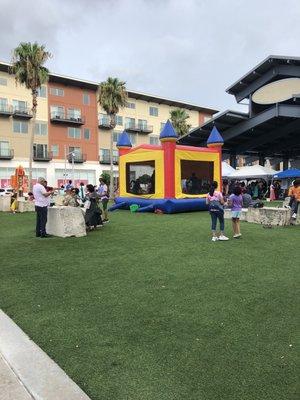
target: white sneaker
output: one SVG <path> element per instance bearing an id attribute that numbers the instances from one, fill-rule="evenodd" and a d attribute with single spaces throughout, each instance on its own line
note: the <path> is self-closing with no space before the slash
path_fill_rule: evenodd
<path id="1" fill-rule="evenodd" d="M 284 205 L 284 208 L 289 209 L 290 209 L 292 208 L 288 205 Z"/>
<path id="2" fill-rule="evenodd" d="M 220 235 L 218 239 L 221 241 L 226 241 L 230 239 L 224 235 Z"/>
<path id="3" fill-rule="evenodd" d="M 213 237 L 212 238 L 213 243 L 214 242 L 219 240 L 219 238 L 215 236 Z"/>
<path id="4" fill-rule="evenodd" d="M 235 234 L 234 236 L 233 234 L 233 238 L 238 238 L 242 235 L 239 234 Z"/>
<path id="5" fill-rule="evenodd" d="M 297 218 L 297 214 L 295 213 L 293 213 L 292 218 L 295 219 Z"/>

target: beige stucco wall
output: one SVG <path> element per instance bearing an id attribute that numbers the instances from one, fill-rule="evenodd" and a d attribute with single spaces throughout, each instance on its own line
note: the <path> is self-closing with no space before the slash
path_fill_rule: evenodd
<path id="1" fill-rule="evenodd" d="M 161 123 L 165 123 L 170 117 L 170 111 L 177 109 L 168 105 L 149 102 L 142 100 L 138 100 L 129 98 L 127 102 L 135 103 L 135 109 L 128 108 L 126 107 L 120 110 L 118 114 L 123 117 L 123 125 L 117 125 L 114 131 L 118 131 L 122 132 L 125 128 L 125 119 L 126 117 L 135 119 L 136 124 L 138 124 L 138 119 L 146 120 L 148 125 L 153 126 L 153 132 L 150 134 L 135 134 L 136 140 L 135 145 L 145 144 L 145 143 L 149 144 L 150 140 L 150 136 L 159 136 L 161 129 Z M 109 131 L 103 129 L 99 129 L 99 148 L 108 149 L 110 145 L 110 136 Z M 199 126 L 199 111 L 186 110 L 190 117 L 187 122 L 192 126 L 192 128 Z M 158 108 L 158 116 L 151 116 L 149 111 L 150 107 L 154 107 Z M 98 113 L 105 113 L 98 105 Z"/>
<path id="2" fill-rule="evenodd" d="M 0 140 L 7 141 L 9 142 L 10 148 L 14 150 L 14 158 L 29 158 L 29 147 L 30 135 L 32 127 L 32 120 L 21 120 L 28 122 L 28 133 L 13 133 L 13 122 L 14 120 L 12 116 L 8 117 L 0 117 Z M 6 98 L 9 106 L 12 105 L 12 100 L 26 101 L 28 107 L 31 107 L 32 101 L 30 90 L 26 89 L 24 85 L 16 85 L 14 76 L 10 75 L 7 73 L 0 71 L 0 77 L 7 79 L 7 86 L 3 85 L 0 85 L 0 98 Z M 39 122 L 44 122 L 48 124 L 48 103 L 47 98 L 38 97 L 37 120 Z M 35 135 L 34 141 L 35 143 L 48 144 L 48 135 L 43 136 L 39 135 Z"/>
<path id="3" fill-rule="evenodd" d="M 8 99 L 8 104 L 11 105 L 13 100 L 19 100 L 27 102 L 28 107 L 31 107 L 32 101 L 30 90 L 26 89 L 26 87 L 22 85 L 16 85 L 14 76 L 9 74 L 5 72 L 0 72 L 0 77 L 7 79 L 7 86 L 0 85 L 0 97 Z M 37 120 L 48 121 L 48 115 L 47 98 L 38 97 Z"/>

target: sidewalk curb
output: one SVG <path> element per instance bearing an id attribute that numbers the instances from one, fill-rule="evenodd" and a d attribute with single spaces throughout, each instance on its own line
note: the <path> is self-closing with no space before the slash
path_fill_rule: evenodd
<path id="1" fill-rule="evenodd" d="M 22 331 L 1 309 L 0 312 L 0 352 L 11 369 L 30 394 L 36 400 L 91 400 L 59 366 Z"/>

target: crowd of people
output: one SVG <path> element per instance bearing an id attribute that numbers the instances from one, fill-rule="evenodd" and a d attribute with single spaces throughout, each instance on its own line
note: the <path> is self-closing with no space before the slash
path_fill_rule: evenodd
<path id="1" fill-rule="evenodd" d="M 37 217 L 36 224 L 36 236 L 43 238 L 50 236 L 46 234 L 47 212 L 48 207 L 51 206 L 51 200 L 56 192 L 62 197 L 62 202 L 63 206 L 76 207 L 80 207 L 83 209 L 87 232 L 102 226 L 104 224 L 109 222 L 108 213 L 109 188 L 105 179 L 100 177 L 98 187 L 91 184 L 84 185 L 84 183 L 80 183 L 79 188 L 75 187 L 70 179 L 67 184 L 63 185 L 59 188 L 52 188 L 47 185 L 47 181 L 43 178 L 39 178 L 37 183 L 34 185 L 32 194 L 35 204 L 35 209 Z"/>
<path id="2" fill-rule="evenodd" d="M 250 190 L 257 185 L 247 185 L 243 182 L 235 182 L 232 184 L 228 185 L 228 182 L 224 182 L 222 192 L 218 191 L 218 183 L 214 181 L 211 186 L 208 194 L 206 200 L 211 218 L 212 241 L 226 241 L 230 239 L 224 234 L 225 225 L 224 218 L 224 206 L 231 208 L 232 226 L 234 234 L 232 237 L 236 239 L 242 236 L 240 229 L 240 219 L 242 208 L 255 207 L 263 206 L 263 203 L 259 201 L 259 195 L 254 197 Z M 288 195 L 290 199 L 286 208 L 291 209 L 292 213 L 291 218 L 296 220 L 300 199 L 300 178 L 294 180 L 293 185 L 289 188 Z M 219 220 L 220 232 L 217 236 L 217 223 Z"/>
<path id="3" fill-rule="evenodd" d="M 36 227 L 36 236 L 44 238 L 48 236 L 46 232 L 47 214 L 47 209 L 51 204 L 51 199 L 56 191 L 62 196 L 62 205 L 72 207 L 83 207 L 87 232 L 102 226 L 109 221 L 108 216 L 109 187 L 105 179 L 100 177 L 98 187 L 91 184 L 80 183 L 79 188 L 75 187 L 70 179 L 67 184 L 57 189 L 48 186 L 47 181 L 43 178 L 39 178 L 37 183 L 33 186 L 33 193 L 29 193 L 30 198 L 35 201 L 35 208 L 37 216 Z M 240 229 L 240 219 L 242 208 L 255 207 L 261 207 L 263 204 L 260 199 L 262 194 L 266 188 L 266 184 L 261 181 L 254 181 L 249 184 L 242 182 L 231 182 L 223 181 L 223 191 L 218 191 L 218 183 L 214 181 L 211 186 L 207 195 L 206 200 L 211 218 L 212 241 L 226 241 L 230 239 L 224 233 L 225 224 L 224 221 L 224 207 L 230 207 L 232 215 L 233 238 L 237 239 L 242 236 Z M 289 204 L 285 206 L 292 210 L 292 218 L 296 218 L 300 200 L 300 179 L 295 179 L 288 192 L 290 199 Z M 217 222 L 219 222 L 219 229 L 220 233 L 217 236 Z"/>

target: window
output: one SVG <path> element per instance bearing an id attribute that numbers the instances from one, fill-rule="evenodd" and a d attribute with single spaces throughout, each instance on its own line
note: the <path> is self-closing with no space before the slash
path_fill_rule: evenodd
<path id="1" fill-rule="evenodd" d="M 159 143 L 159 138 L 156 136 L 150 136 L 150 144 L 153 145 L 158 145 Z"/>
<path id="2" fill-rule="evenodd" d="M 38 95 L 37 93 L 38 97 L 41 97 L 46 98 L 47 96 L 47 91 L 46 86 L 42 85 L 44 86 L 41 86 L 41 87 L 37 89 Z"/>
<path id="3" fill-rule="evenodd" d="M 100 162 L 105 163 L 110 163 L 110 150 L 108 149 L 100 149 Z"/>
<path id="4" fill-rule="evenodd" d="M 35 134 L 38 135 L 44 136 L 47 135 L 48 131 L 47 128 L 47 124 L 46 122 L 42 122 L 36 121 L 35 128 Z"/>
<path id="5" fill-rule="evenodd" d="M 0 77 L 0 85 L 7 86 L 7 79 L 5 78 Z"/>
<path id="6" fill-rule="evenodd" d="M 89 105 L 90 103 L 90 95 L 87 93 L 83 93 L 83 104 L 85 105 Z"/>
<path id="7" fill-rule="evenodd" d="M 84 128 L 84 139 L 89 140 L 90 140 L 90 129 L 88 128 Z"/>
<path id="8" fill-rule="evenodd" d="M 50 88 L 50 93 L 51 95 L 63 97 L 64 95 L 64 90 L 60 88 Z"/>
<path id="9" fill-rule="evenodd" d="M 118 142 L 119 136 L 122 134 L 119 132 L 114 131 L 113 134 L 113 142 L 116 143 Z"/>
<path id="10" fill-rule="evenodd" d="M 155 193 L 155 161 L 143 161 L 141 162 L 134 162 L 126 163 L 126 191 L 135 195 L 140 195 L 151 194 Z"/>
<path id="11" fill-rule="evenodd" d="M 162 131 L 164 128 L 166 124 L 165 122 L 161 122 L 160 125 L 160 130 Z"/>
<path id="12" fill-rule="evenodd" d="M 136 108 L 135 103 L 131 102 L 126 102 L 126 108 L 135 109 Z"/>
<path id="13" fill-rule="evenodd" d="M 113 150 L 113 162 L 118 162 L 119 156 L 119 151 L 117 150 Z"/>
<path id="14" fill-rule="evenodd" d="M 0 98 L 0 111 L 8 111 L 8 102 L 6 98 Z"/>
<path id="15" fill-rule="evenodd" d="M 194 195 L 205 194 L 209 191 L 209 188 L 213 180 L 213 162 L 199 161 L 181 160 L 181 178 L 182 192 L 185 193 Z"/>
<path id="16" fill-rule="evenodd" d="M 12 101 L 13 105 L 13 110 L 16 111 L 21 111 L 25 112 L 27 109 L 27 103 L 26 101 L 14 100 Z"/>
<path id="17" fill-rule="evenodd" d="M 7 141 L 0 141 L 0 152 L 1 156 L 10 156 L 11 152 L 10 153 L 9 142 Z"/>
<path id="18" fill-rule="evenodd" d="M 33 147 L 33 156 L 36 158 L 44 159 L 44 158 L 48 157 L 48 148 L 47 144 L 34 144 Z"/>
<path id="19" fill-rule="evenodd" d="M 100 162 L 105 163 L 110 163 L 110 150 L 108 149 L 104 149 L 100 148 Z M 114 163 L 118 162 L 119 154 L 118 150 L 113 150 L 113 161 Z"/>
<path id="20" fill-rule="evenodd" d="M 152 116 L 158 116 L 158 108 L 156 107 L 150 107 L 149 110 L 149 114 Z"/>
<path id="21" fill-rule="evenodd" d="M 210 121 L 209 120 L 213 117 L 209 116 L 204 116 L 204 122 Z"/>
<path id="22" fill-rule="evenodd" d="M 116 125 L 123 125 L 123 117 L 118 115 L 116 115 Z"/>
<path id="23" fill-rule="evenodd" d="M 138 127 L 141 129 L 146 129 L 147 127 L 147 120 L 138 119 Z"/>
<path id="24" fill-rule="evenodd" d="M 50 108 L 51 118 L 56 118 L 56 119 L 60 118 L 64 118 L 64 107 L 62 106 L 51 106 Z"/>
<path id="25" fill-rule="evenodd" d="M 72 120 L 81 120 L 81 110 L 79 109 L 73 108 L 69 108 L 68 111 L 68 118 Z"/>
<path id="26" fill-rule="evenodd" d="M 56 157 L 59 155 L 59 145 L 55 144 L 51 145 L 51 151 L 53 156 Z"/>
<path id="27" fill-rule="evenodd" d="M 78 158 L 79 157 L 81 156 L 81 149 L 80 147 L 76 147 L 70 146 L 69 149 L 69 153 L 74 153 L 75 155 L 75 159 L 77 155 Z"/>
<path id="28" fill-rule="evenodd" d="M 80 128 L 70 127 L 68 129 L 68 136 L 69 138 L 80 139 L 81 137 L 81 130 Z"/>
<path id="29" fill-rule="evenodd" d="M 126 117 L 125 120 L 125 128 L 129 129 L 130 128 L 134 128 L 135 124 L 135 120 L 134 118 L 130 118 Z"/>
<path id="30" fill-rule="evenodd" d="M 133 145 L 137 144 L 136 143 L 136 136 L 138 135 L 134 134 L 131 134 L 129 135 L 131 143 Z"/>
<path id="31" fill-rule="evenodd" d="M 28 122 L 26 121 L 22 121 L 14 120 L 13 123 L 13 132 L 16 133 L 28 133 Z"/>

